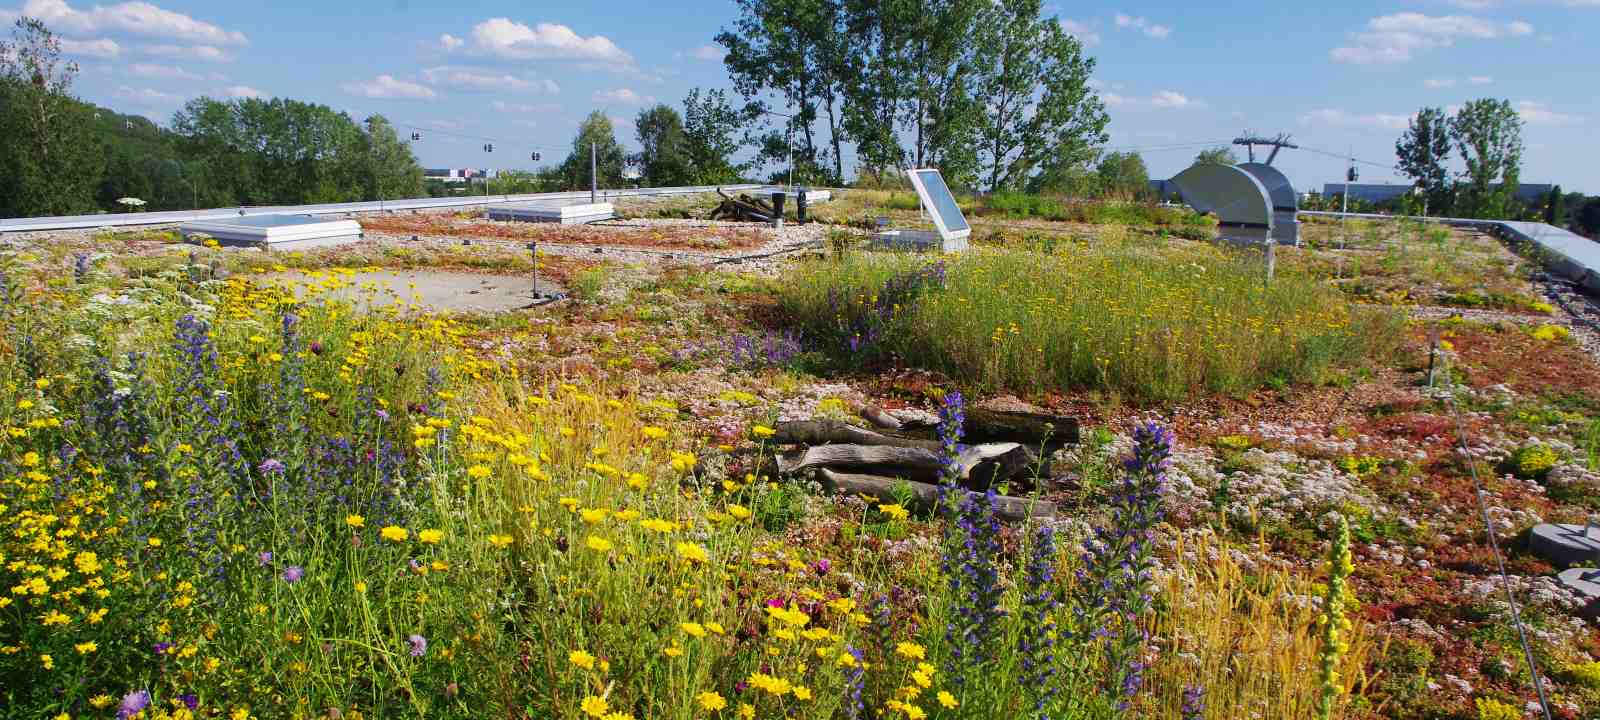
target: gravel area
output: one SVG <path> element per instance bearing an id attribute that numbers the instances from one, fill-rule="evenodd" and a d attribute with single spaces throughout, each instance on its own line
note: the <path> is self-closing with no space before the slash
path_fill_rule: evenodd
<path id="1" fill-rule="evenodd" d="M 1421 320 L 1441 320 L 1458 316 L 1466 320 L 1484 323 L 1496 323 L 1501 322 L 1534 325 L 1548 324 L 1567 328 L 1573 341 L 1593 358 L 1600 362 L 1600 335 L 1583 323 L 1575 322 L 1573 317 L 1558 305 L 1552 314 L 1546 315 L 1442 306 L 1411 306 L 1407 309 L 1411 318 Z"/>
<path id="2" fill-rule="evenodd" d="M 664 250 L 617 244 L 601 245 L 542 242 L 538 244 L 541 253 L 593 260 L 608 260 L 627 264 L 668 262 L 699 266 L 736 265 L 742 270 L 766 273 L 772 271 L 783 256 L 811 248 L 821 249 L 829 227 L 821 224 L 789 225 L 776 229 L 750 224 L 713 223 L 697 220 L 639 218 L 608 221 L 594 224 L 596 228 L 635 229 L 644 232 L 652 228 L 697 228 L 738 226 L 759 231 L 765 239 L 759 247 L 742 251 L 683 249 Z M 369 231 L 366 236 L 368 240 L 398 244 L 427 243 L 438 245 L 460 245 L 465 241 L 492 246 L 525 247 L 526 243 L 499 238 L 471 238 L 419 235 L 415 242 L 408 236 Z"/>

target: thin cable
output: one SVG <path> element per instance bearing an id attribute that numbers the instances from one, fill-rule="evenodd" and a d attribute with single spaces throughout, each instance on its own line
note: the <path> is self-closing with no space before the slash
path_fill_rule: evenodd
<path id="1" fill-rule="evenodd" d="M 1504 558 L 1500 550 L 1485 498 L 1486 492 L 1481 482 L 1466 442 L 1466 435 L 1460 412 L 1455 400 L 1455 384 L 1451 382 L 1447 397 L 1454 421 L 1459 449 L 1467 463 L 1474 486 L 1479 509 L 1484 523 L 1489 544 L 1496 561 L 1498 572 L 1502 580 L 1502 585 L 1519 639 L 1545 720 L 1553 720 L 1537 663 L 1533 654 L 1505 566 Z"/>
<path id="2" fill-rule="evenodd" d="M 534 148 L 545 151 L 557 152 L 559 149 L 518 140 L 511 140 L 486 136 L 482 136 L 439 129 L 434 127 L 430 127 L 405 123 L 395 123 L 396 126 L 423 132 L 434 133 L 449 136 L 495 143 L 516 144 Z"/>

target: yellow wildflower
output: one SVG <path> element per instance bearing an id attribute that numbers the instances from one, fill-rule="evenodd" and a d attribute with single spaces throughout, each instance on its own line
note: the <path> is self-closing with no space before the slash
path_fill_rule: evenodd
<path id="1" fill-rule="evenodd" d="M 392 542 L 403 542 L 409 538 L 409 531 L 404 528 L 397 526 L 391 525 L 383 528 L 380 532 L 381 537 Z"/>
<path id="2" fill-rule="evenodd" d="M 425 529 L 418 532 L 418 540 L 423 543 L 428 544 L 436 544 L 442 539 L 443 535 L 442 531 L 435 529 Z"/>

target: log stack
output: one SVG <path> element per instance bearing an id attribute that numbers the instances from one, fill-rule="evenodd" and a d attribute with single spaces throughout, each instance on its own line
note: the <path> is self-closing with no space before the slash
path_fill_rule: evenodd
<path id="1" fill-rule="evenodd" d="M 860 414 L 876 427 L 869 429 L 834 420 L 804 420 L 777 423 L 771 442 L 780 448 L 776 455 L 777 472 L 786 476 L 812 474 L 828 491 L 864 495 L 886 503 L 896 502 L 896 493 L 909 486 L 912 505 L 921 510 L 933 509 L 946 466 L 936 433 L 936 417 L 926 412 L 885 410 L 867 406 Z M 972 407 L 965 412 L 964 439 L 969 441 L 955 461 L 953 471 L 966 491 L 978 494 L 998 485 L 1015 494 L 1046 490 L 1049 468 L 1045 459 L 1053 450 L 1078 441 L 1078 426 L 1075 419 L 1026 410 L 1000 410 Z M 995 504 L 999 518 L 1012 522 L 1056 516 L 1054 502 L 1002 494 Z"/>
<path id="2" fill-rule="evenodd" d="M 737 198 L 731 197 L 718 188 L 717 192 L 724 200 L 709 213 L 709 220 L 726 220 L 769 223 L 779 216 L 770 201 L 741 193 Z"/>

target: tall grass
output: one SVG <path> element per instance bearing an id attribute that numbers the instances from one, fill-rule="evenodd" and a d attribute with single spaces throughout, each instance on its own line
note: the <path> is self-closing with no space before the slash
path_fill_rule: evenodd
<path id="1" fill-rule="evenodd" d="M 1036 218 L 1054 221 L 1096 224 L 1112 224 L 1166 229 L 1181 236 L 1207 239 L 1214 235 L 1214 223 L 1195 213 L 1180 209 L 1164 207 L 1151 203 L 1109 200 L 1087 201 L 1013 192 L 997 192 L 983 198 L 974 212 L 980 216 L 991 215 L 1013 218 Z"/>
<path id="2" fill-rule="evenodd" d="M 1185 688 L 1221 680 L 1225 685 L 1205 687 L 1206 718 L 1255 718 L 1291 720 L 1313 716 L 1322 688 L 1317 668 L 1321 649 L 1318 607 L 1312 602 L 1320 587 L 1312 579 L 1277 570 L 1264 570 L 1242 566 L 1237 554 L 1211 536 L 1202 535 L 1180 542 L 1175 551 L 1184 560 L 1161 584 L 1169 609 L 1157 617 L 1152 632 L 1171 641 L 1170 652 L 1152 668 L 1154 718 L 1178 718 Z M 1338 665 L 1341 690 L 1349 696 L 1364 693 L 1368 683 L 1366 664 L 1383 650 L 1368 626 L 1356 619 L 1344 635 L 1348 646 Z"/>
<path id="3" fill-rule="evenodd" d="M 850 359 L 891 358 L 942 371 L 981 389 L 1100 388 L 1143 399 L 1170 400 L 1205 392 L 1243 393 L 1270 383 L 1314 381 L 1335 364 L 1358 362 L 1368 351 L 1394 343 L 1398 321 L 1393 316 L 1356 313 L 1335 292 L 1306 275 L 1282 272 L 1267 286 L 1259 256 L 1202 245 L 1175 247 L 1133 240 L 1116 243 L 1059 245 L 1052 254 L 1000 249 L 977 249 L 947 261 L 943 282 L 921 283 L 912 294 L 898 289 L 892 279 L 913 276 L 930 261 L 905 255 L 868 254 L 800 263 L 777 291 L 783 307 L 816 341 Z"/>

